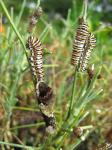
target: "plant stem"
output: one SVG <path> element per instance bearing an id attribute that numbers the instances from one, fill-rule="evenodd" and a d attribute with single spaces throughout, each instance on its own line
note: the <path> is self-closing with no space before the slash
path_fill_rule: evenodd
<path id="1" fill-rule="evenodd" d="M 7 17 L 14 31 L 18 37 L 24 49 L 26 55 L 27 57 L 26 45 L 25 47 L 24 41 L 17 29 L 11 18 L 5 5 L 3 1 L 1 0 L 0 1 L 1 6 Z"/>
<path id="2" fill-rule="evenodd" d="M 13 109 L 18 110 L 31 111 L 35 112 L 39 112 L 39 110 L 37 109 L 27 107 L 23 107 L 13 106 Z"/>
<path id="3" fill-rule="evenodd" d="M 36 5 L 37 9 L 40 5 L 40 0 L 37 0 L 37 7 Z"/>
<path id="4" fill-rule="evenodd" d="M 87 17 L 87 10 L 88 0 L 84 0 L 84 10 L 83 14 L 85 21 Z"/>
<path id="5" fill-rule="evenodd" d="M 72 90 L 72 94 L 69 106 L 69 108 L 66 120 L 68 119 L 71 113 L 72 107 L 73 102 L 74 98 L 75 91 L 76 81 L 77 67 L 76 68 L 74 74 L 74 78 Z"/>
<path id="6" fill-rule="evenodd" d="M 28 150 L 35 150 L 33 149 L 38 150 L 40 150 L 40 148 L 36 148 L 35 146 L 35 148 L 30 146 L 26 146 L 18 144 L 11 143 L 0 141 L 0 145 L 7 145 L 20 148 L 24 148 Z"/>
<path id="7" fill-rule="evenodd" d="M 23 0 L 22 6 L 20 12 L 19 16 L 18 17 L 16 26 L 18 27 L 23 13 L 25 8 L 26 2 L 26 0 Z"/>
<path id="8" fill-rule="evenodd" d="M 26 47 L 24 43 L 24 41 L 18 30 L 10 16 L 6 7 L 3 1 L 1 0 L 0 1 L 1 6 L 7 17 L 13 29 L 16 34 L 22 45 L 27 58 L 28 64 L 29 62 L 30 69 L 31 67 L 31 63 L 30 65 L 29 58 L 27 52 Z M 35 87 L 35 80 L 33 76 L 32 78 L 33 82 L 33 83 Z"/>
<path id="9" fill-rule="evenodd" d="M 88 0 L 83 0 L 83 6 L 81 14 L 81 17 L 85 18 L 83 19 L 86 20 L 87 16 L 87 12 Z"/>
<path id="10" fill-rule="evenodd" d="M 30 128 L 35 127 L 39 127 L 45 124 L 44 122 L 38 122 L 40 123 L 32 124 L 22 125 L 10 128 L 10 130 L 15 130 L 23 128 Z"/>

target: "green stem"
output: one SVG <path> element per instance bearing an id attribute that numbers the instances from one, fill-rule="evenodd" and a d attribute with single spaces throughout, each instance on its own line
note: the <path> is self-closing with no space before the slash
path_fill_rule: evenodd
<path id="1" fill-rule="evenodd" d="M 18 17 L 16 26 L 18 27 L 23 13 L 25 8 L 26 2 L 26 0 L 23 0 L 23 3 L 21 8 L 20 13 Z"/>
<path id="2" fill-rule="evenodd" d="M 14 31 L 18 37 L 24 49 L 26 55 L 27 57 L 26 45 L 25 47 L 24 41 L 17 29 L 11 18 L 5 5 L 3 1 L 4 0 L 0 0 L 0 2 L 1 6 L 7 17 Z"/>
<path id="3" fill-rule="evenodd" d="M 84 19 L 88 18 L 87 17 L 87 10 L 88 0 L 85 0 L 84 3 Z"/>
<path id="4" fill-rule="evenodd" d="M 82 15 L 85 21 L 87 17 L 87 12 L 88 0 L 83 0 L 83 9 L 81 15 L 82 18 Z"/>
<path id="5" fill-rule="evenodd" d="M 72 106 L 74 99 L 75 92 L 76 80 L 77 69 L 76 67 L 74 74 L 74 78 L 72 90 L 72 94 L 69 106 L 68 115 L 67 113 L 67 118 L 66 118 L 67 120 L 70 116 L 72 108 Z"/>
<path id="6" fill-rule="evenodd" d="M 45 124 L 44 122 L 38 122 L 40 123 L 32 124 L 22 125 L 11 128 L 10 129 L 10 130 L 14 130 L 24 128 L 28 128 L 35 127 L 39 127 Z"/>
<path id="7" fill-rule="evenodd" d="M 27 58 L 27 60 L 29 64 L 29 65 L 31 69 L 31 64 L 30 64 L 27 52 L 26 47 L 24 43 L 24 41 L 22 37 L 17 29 L 17 28 L 14 23 L 10 16 L 6 7 L 3 1 L 1 0 L 0 1 L 1 6 L 7 17 L 13 29 L 16 34 L 22 45 Z M 33 76 L 32 79 L 35 87 L 35 80 Z"/>
<path id="8" fill-rule="evenodd" d="M 36 5 L 37 9 L 40 5 L 40 0 L 37 0 L 37 7 Z"/>
<path id="9" fill-rule="evenodd" d="M 40 150 L 40 148 L 33 147 L 29 146 L 26 146 L 18 144 L 11 143 L 0 141 L 0 145 L 7 145 L 15 147 L 22 148 L 29 150 L 35 149 L 36 150 Z"/>
<path id="10" fill-rule="evenodd" d="M 20 110 L 29 111 L 38 112 L 40 110 L 36 109 L 27 107 L 21 107 L 15 106 L 12 108 L 16 110 Z"/>

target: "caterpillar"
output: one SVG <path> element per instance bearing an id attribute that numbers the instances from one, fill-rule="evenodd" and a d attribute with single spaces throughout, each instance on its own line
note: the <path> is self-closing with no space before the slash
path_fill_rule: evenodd
<path id="1" fill-rule="evenodd" d="M 90 58 L 91 52 L 96 45 L 96 40 L 93 34 L 91 33 L 90 32 L 86 42 L 85 43 L 84 48 L 84 52 L 82 53 L 81 60 L 80 64 L 82 65 L 80 65 L 81 71 L 85 71 L 87 68 L 88 61 Z"/>
<path id="2" fill-rule="evenodd" d="M 86 22 L 85 22 L 83 18 L 80 18 L 79 21 L 79 27 L 78 25 L 76 36 L 73 42 L 73 50 L 72 54 L 71 63 L 73 66 L 77 66 L 79 63 L 81 55 L 84 49 L 83 50 L 84 45 L 89 33 L 88 30 L 88 26 Z"/>
<path id="3" fill-rule="evenodd" d="M 54 132 L 56 126 L 55 123 L 55 117 L 53 112 L 54 110 L 53 105 L 54 107 L 54 96 L 52 88 L 47 85 L 44 81 L 44 77 L 43 64 L 43 49 L 40 40 L 38 38 L 31 36 L 30 36 L 27 41 L 27 45 L 26 43 L 27 49 L 28 47 L 31 52 L 30 55 L 30 61 L 31 67 L 33 74 L 36 78 L 36 87 L 35 85 L 36 91 L 37 100 L 38 102 L 40 111 L 41 111 L 43 117 L 46 124 L 46 131 L 52 133 Z"/>
<path id="4" fill-rule="evenodd" d="M 30 36 L 27 41 L 27 44 L 26 44 L 29 49 L 31 50 L 31 54 L 29 59 L 30 61 L 31 67 L 33 74 L 37 79 L 39 81 L 43 81 L 44 79 L 43 63 L 43 57 L 42 59 L 43 55 L 43 50 L 40 40 L 37 38 L 36 37 Z"/>
<path id="5" fill-rule="evenodd" d="M 41 7 L 38 7 L 40 8 L 36 9 L 32 16 L 31 15 L 28 28 L 28 32 L 31 33 L 34 27 L 38 21 L 38 20 L 42 14 L 43 11 Z"/>

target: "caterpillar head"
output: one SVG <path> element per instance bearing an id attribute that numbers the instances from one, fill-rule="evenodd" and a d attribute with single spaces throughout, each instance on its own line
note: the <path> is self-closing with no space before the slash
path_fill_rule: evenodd
<path id="1" fill-rule="evenodd" d="M 40 44 L 39 40 L 35 37 L 31 36 L 29 36 L 26 44 L 26 48 L 28 48 L 30 50 L 34 50 L 38 44 L 38 42 L 40 46 Z"/>

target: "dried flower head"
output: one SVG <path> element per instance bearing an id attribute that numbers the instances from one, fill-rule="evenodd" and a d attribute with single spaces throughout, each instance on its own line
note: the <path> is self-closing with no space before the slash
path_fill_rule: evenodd
<path id="1" fill-rule="evenodd" d="M 37 9 L 36 9 L 30 18 L 28 29 L 28 33 L 29 31 L 31 33 L 36 24 L 41 16 L 43 12 L 42 8 L 40 7 Z"/>
<path id="2" fill-rule="evenodd" d="M 46 132 L 52 134 L 54 133 L 56 126 L 56 121 L 54 115 L 50 117 L 49 117 L 45 115 L 43 115 L 44 119 L 46 123 Z"/>
<path id="3" fill-rule="evenodd" d="M 90 68 L 88 68 L 87 71 L 89 79 L 90 80 L 92 80 L 94 76 L 95 73 L 93 72 L 95 71 Z"/>
<path id="4" fill-rule="evenodd" d="M 54 112 L 53 114 L 54 110 L 53 111 L 54 107 L 54 101 L 53 92 L 52 88 L 48 86 L 45 82 L 38 82 L 36 86 L 37 100 L 38 98 L 39 107 L 41 111 L 46 124 L 46 131 L 52 134 L 54 131 L 56 126 Z"/>
<path id="5" fill-rule="evenodd" d="M 45 82 L 39 82 L 38 84 L 37 82 L 36 90 L 39 103 L 43 103 L 45 105 L 49 105 L 50 101 L 52 101 L 53 96 L 53 92 L 52 88 L 48 86 Z"/>
<path id="6" fill-rule="evenodd" d="M 77 127 L 73 129 L 73 132 L 75 136 L 79 138 L 81 135 L 82 137 L 83 131 L 84 130 L 80 127 Z"/>

